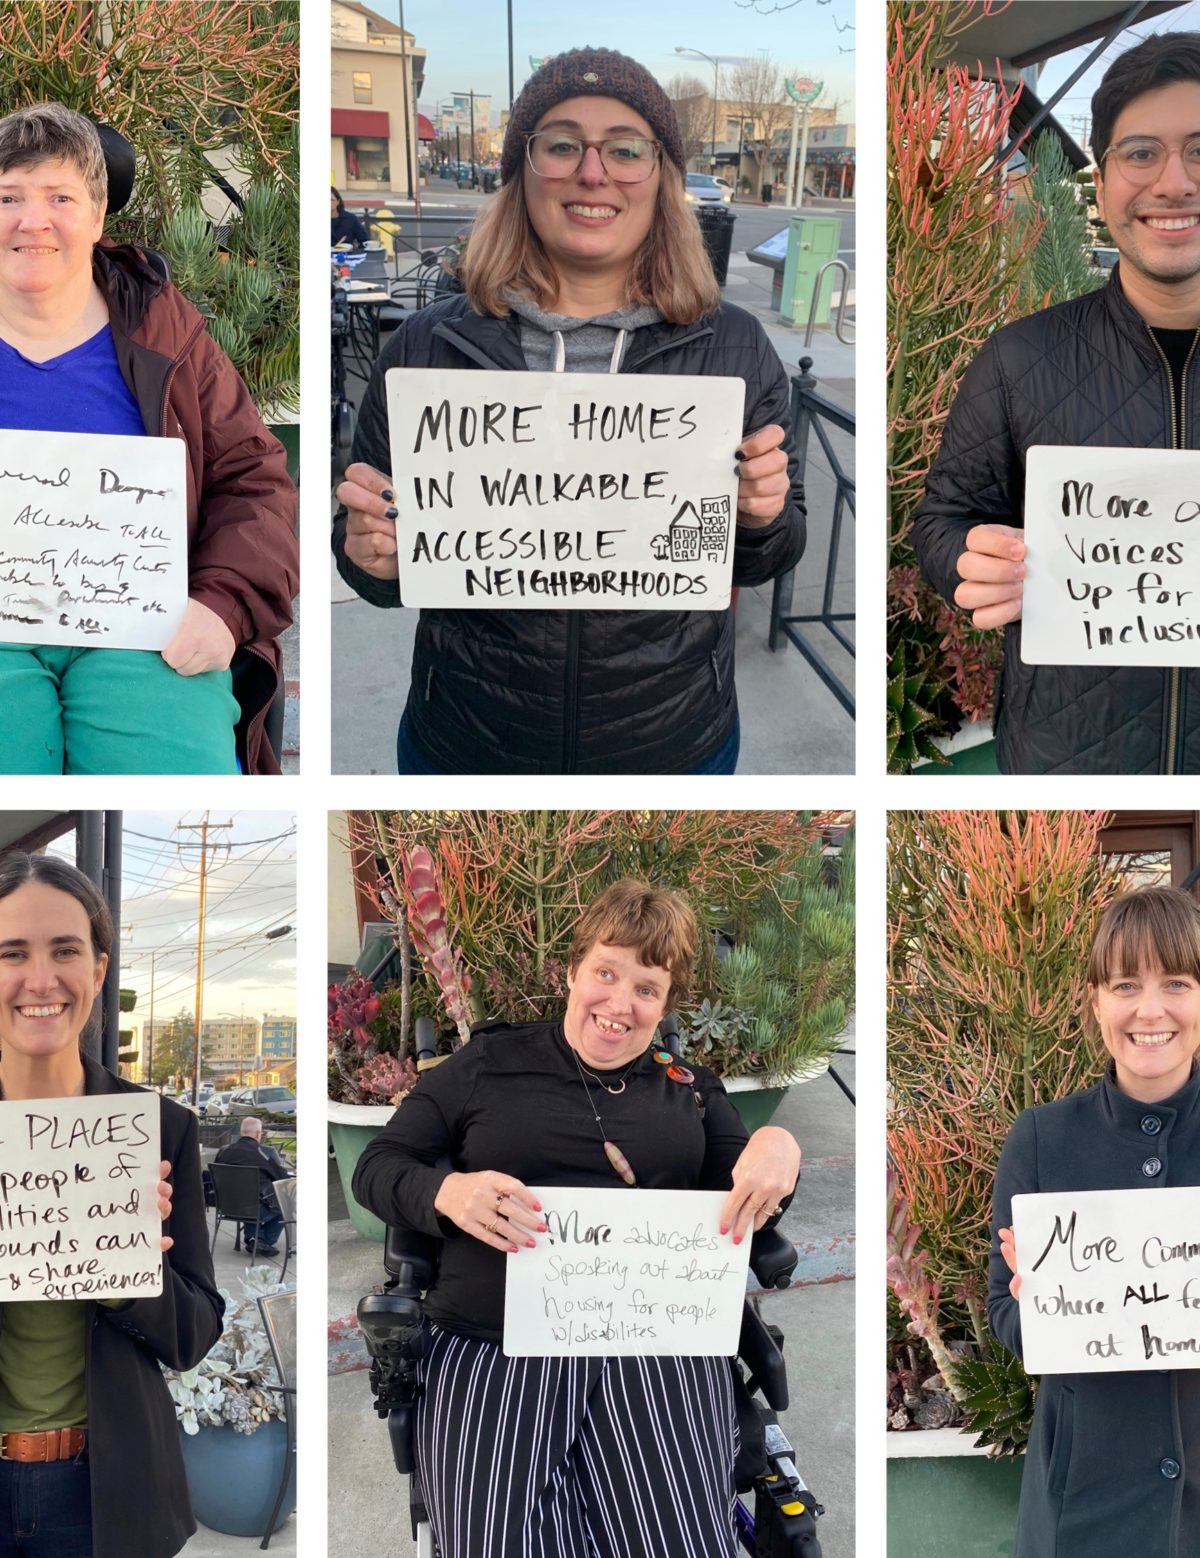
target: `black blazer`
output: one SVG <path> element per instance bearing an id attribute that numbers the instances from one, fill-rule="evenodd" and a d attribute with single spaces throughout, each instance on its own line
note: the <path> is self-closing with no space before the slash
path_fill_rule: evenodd
<path id="1" fill-rule="evenodd" d="M 179 1552 L 197 1528 L 189 1502 L 173 1402 L 159 1366 L 192 1368 L 206 1356 L 221 1334 L 224 1302 L 215 1286 L 201 1185 L 196 1116 L 172 1101 L 160 1098 L 162 1158 L 171 1161 L 172 1212 L 162 1229 L 175 1243 L 163 1257 L 164 1289 L 162 1296 L 139 1298 L 119 1310 L 88 1302 L 85 1326 L 85 1358 L 93 1527 L 93 1558 L 169 1558 Z M 144 1091 L 84 1057 L 86 1095 Z"/>

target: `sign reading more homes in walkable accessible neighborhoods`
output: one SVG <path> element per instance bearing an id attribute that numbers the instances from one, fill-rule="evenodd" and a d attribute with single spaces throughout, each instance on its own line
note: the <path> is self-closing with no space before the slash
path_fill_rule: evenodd
<path id="1" fill-rule="evenodd" d="M 1012 1200 L 1015 1243 L 1021 1283 L 1019 1296 L 1023 1362 L 1032 1375 L 1200 1368 L 1200 1188 L 1148 1188 L 1132 1190 L 1018 1194 Z"/>
<path id="2" fill-rule="evenodd" d="M 161 1219 L 157 1202 L 160 1155 L 160 1103 L 153 1093 L 140 1093 L 0 1102 L 0 1302 L 148 1297 L 162 1293 Z"/>
<path id="3" fill-rule="evenodd" d="M 1200 451 L 1056 446 L 1036 446 L 1027 452 L 1024 525 L 1027 554 L 1021 625 L 1021 656 L 1028 664 L 1163 667 L 1200 665 Z"/>
<path id="4" fill-rule="evenodd" d="M 386 375 L 397 528 L 400 596 L 406 606 L 528 609 L 724 609 L 730 600 L 737 494 L 734 453 L 741 441 L 745 384 L 739 379 L 694 376 L 529 373 L 395 369 Z"/>

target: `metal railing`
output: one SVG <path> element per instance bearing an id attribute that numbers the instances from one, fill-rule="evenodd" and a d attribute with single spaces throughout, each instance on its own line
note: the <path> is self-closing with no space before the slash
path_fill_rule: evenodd
<path id="1" fill-rule="evenodd" d="M 855 698 L 817 649 L 799 631 L 807 626 L 820 626 L 854 659 L 856 647 L 839 625 L 854 620 L 854 612 L 835 612 L 833 606 L 843 520 L 846 510 L 855 518 L 856 485 L 854 475 L 846 471 L 832 446 L 828 426 L 855 437 L 855 416 L 816 391 L 817 380 L 811 372 L 812 357 L 800 358 L 800 373 L 792 378 L 792 430 L 801 480 L 805 478 L 810 438 L 814 434 L 825 455 L 836 484 L 821 612 L 813 614 L 791 615 L 794 569 L 776 579 L 773 589 L 768 647 L 774 652 L 781 634 L 799 650 L 852 719 L 855 714 Z"/>
<path id="2" fill-rule="evenodd" d="M 816 316 L 823 278 L 826 271 L 833 267 L 841 270 L 843 278 L 839 300 L 834 320 L 835 337 L 843 344 L 853 346 L 855 340 L 847 338 L 843 331 L 844 319 L 850 284 L 850 271 L 845 262 L 837 257 L 824 263 L 820 268 L 815 278 L 808 320 L 803 344 L 805 348 L 811 345 L 815 328 Z"/>

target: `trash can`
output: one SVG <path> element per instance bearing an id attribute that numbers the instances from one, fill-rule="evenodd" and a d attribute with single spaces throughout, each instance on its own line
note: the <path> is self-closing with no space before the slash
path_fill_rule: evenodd
<path id="1" fill-rule="evenodd" d="M 497 174 L 492 169 L 486 169 L 483 174 L 483 187 L 484 193 L 489 194 L 495 191 Z"/>
<path id="2" fill-rule="evenodd" d="M 698 208 L 697 214 L 704 243 L 710 259 L 718 286 L 722 288 L 726 284 L 736 216 L 723 205 L 707 205 Z"/>
<path id="3" fill-rule="evenodd" d="M 770 181 L 762 185 L 762 199 L 764 203 L 771 204 L 773 197 L 773 185 Z"/>

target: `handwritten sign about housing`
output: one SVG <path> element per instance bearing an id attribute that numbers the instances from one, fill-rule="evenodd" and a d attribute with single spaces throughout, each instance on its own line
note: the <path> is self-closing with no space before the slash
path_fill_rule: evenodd
<path id="1" fill-rule="evenodd" d="M 396 497 L 400 596 L 407 606 L 522 609 L 723 609 L 729 605 L 737 499 L 734 453 L 741 441 L 745 386 L 741 379 L 693 376 L 526 373 L 395 369 L 386 374 L 392 466 Z"/>
<path id="2" fill-rule="evenodd" d="M 735 1355 L 739 1338 L 750 1241 L 737 1245 L 719 1231 L 719 1215 L 725 1193 L 702 1191 L 570 1189 L 537 1186 L 534 1192 L 543 1207 L 549 1232 L 536 1235 L 536 1249 L 523 1248 L 507 1260 L 503 1350 L 510 1356 Z"/>
<path id="3" fill-rule="evenodd" d="M 1022 1283 L 1019 1297 L 1024 1361 L 1030 1373 L 1079 1373 L 1200 1367 L 1200 1188 L 1163 1188 L 1096 1192 L 1026 1194 L 1013 1197 L 1014 1234 Z"/>
<path id="4" fill-rule="evenodd" d="M 185 447 L 180 439 L 0 430 L 0 642 L 162 650 L 174 634 L 186 610 L 188 584 Z"/>
<path id="5" fill-rule="evenodd" d="M 1026 663 L 1110 666 L 1200 666 L 1200 451 L 1037 446 L 1027 451 L 1025 517 L 1027 564 L 1022 613 L 1021 654 Z"/>
<path id="6" fill-rule="evenodd" d="M 0 1102 L 0 1302 L 150 1297 L 162 1292 L 161 1220 L 157 1204 L 160 1155 L 159 1100 L 152 1094 L 136 1093 L 88 1097 Z"/>

